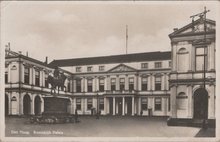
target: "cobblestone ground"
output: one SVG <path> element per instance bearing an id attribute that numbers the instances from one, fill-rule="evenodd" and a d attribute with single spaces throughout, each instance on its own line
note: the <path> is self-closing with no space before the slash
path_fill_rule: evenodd
<path id="1" fill-rule="evenodd" d="M 96 117 L 90 116 L 79 116 L 80 123 L 51 124 L 30 124 L 29 120 L 28 118 L 24 118 L 6 117 L 6 137 L 39 137 L 37 136 L 46 137 L 51 137 L 55 136 L 60 137 L 195 137 L 200 130 L 200 128 L 188 127 L 175 127 L 167 126 L 166 122 L 167 118 L 162 118 L 154 117 L 150 118 L 146 117 L 128 117 L 110 116 L 100 117 L 100 119 L 96 119 Z"/>

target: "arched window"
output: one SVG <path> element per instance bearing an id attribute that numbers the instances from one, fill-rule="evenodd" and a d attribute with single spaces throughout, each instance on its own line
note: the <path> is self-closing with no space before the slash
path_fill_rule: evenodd
<path id="1" fill-rule="evenodd" d="M 17 101 L 17 99 L 14 95 L 11 99 L 11 101 Z"/>
<path id="2" fill-rule="evenodd" d="M 178 95 L 178 97 L 185 96 L 187 95 L 183 92 L 180 92 Z"/>
<path id="3" fill-rule="evenodd" d="M 186 48 L 183 47 L 178 50 L 178 54 L 183 54 L 188 53 L 186 49 Z"/>
<path id="4" fill-rule="evenodd" d="M 187 106 L 187 97 L 186 93 L 182 92 L 180 92 L 177 96 L 177 109 L 180 110 L 185 110 Z"/>

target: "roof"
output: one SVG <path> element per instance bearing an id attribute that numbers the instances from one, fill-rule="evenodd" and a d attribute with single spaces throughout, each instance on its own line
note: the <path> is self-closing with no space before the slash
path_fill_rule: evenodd
<path id="1" fill-rule="evenodd" d="M 171 60 L 171 52 L 169 51 L 165 51 L 167 52 L 151 52 L 139 53 L 129 54 L 117 55 L 107 56 L 93 57 L 81 58 L 65 59 L 55 60 L 50 63 L 50 66 L 54 67 L 57 66 L 61 67 L 70 66 L 88 65 L 101 64 L 120 63 L 135 62 L 148 61 L 167 60 Z"/>
<path id="2" fill-rule="evenodd" d="M 170 34 L 169 35 L 170 38 L 175 36 L 179 34 L 182 34 L 180 33 L 190 28 L 192 28 L 193 24 L 192 22 L 189 24 L 188 24 L 185 26 L 175 31 Z M 208 19 L 206 19 L 206 23 L 208 23 L 214 25 L 215 25 L 215 21 Z M 195 25 L 201 22 L 201 19 L 196 19 L 198 20 L 194 21 L 194 25 Z"/>
<path id="3" fill-rule="evenodd" d="M 50 67 L 49 65 L 44 62 L 40 61 L 30 57 L 17 53 L 13 51 L 7 50 L 5 51 L 9 53 L 8 56 L 7 54 L 5 58 L 7 59 L 14 58 L 19 58 L 20 57 L 21 58 L 32 62 L 43 66 Z"/>

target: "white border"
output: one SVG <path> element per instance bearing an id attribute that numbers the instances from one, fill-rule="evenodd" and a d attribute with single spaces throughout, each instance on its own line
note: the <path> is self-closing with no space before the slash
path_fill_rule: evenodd
<path id="1" fill-rule="evenodd" d="M 220 126 L 220 122 L 218 122 L 220 115 L 219 111 L 220 105 L 220 97 L 218 96 L 220 91 L 220 87 L 217 87 L 218 86 L 220 86 L 218 79 L 220 78 L 219 74 L 220 72 L 220 66 L 217 62 L 220 58 L 218 56 L 220 52 L 218 48 L 219 47 L 220 47 L 219 37 L 220 33 L 219 23 L 220 9 L 220 1 L 146 1 L 148 2 L 140 1 L 104 1 L 106 2 L 98 1 L 81 1 L 83 2 L 75 1 L 71 1 L 73 3 L 76 4 L 116 4 L 114 5 L 121 4 L 130 4 L 128 5 L 137 4 L 141 4 L 139 5 L 146 4 L 166 5 L 173 4 L 181 5 L 188 4 L 215 4 L 218 10 L 218 18 L 216 18 L 216 70 L 216 138 L 204 138 L 178 137 L 174 137 L 170 138 L 166 137 L 5 137 L 4 134 L 5 130 L 5 126 L 4 121 L 5 123 L 4 110 L 4 102 L 5 98 L 4 85 L 4 47 L 1 47 L 0 54 L 0 66 L 1 64 L 0 73 L 0 121 L 1 119 L 0 126 L 0 140 L 7 141 L 27 141 L 27 142 L 31 141 L 35 142 L 36 141 L 86 141 L 138 141 L 168 141 L 166 142 L 175 141 L 180 141 L 178 142 L 187 141 L 199 141 L 197 142 L 208 141 L 210 142 L 215 141 L 220 141 L 219 136 L 220 132 L 220 128 L 217 126 Z M 54 1 L 53 4 L 65 3 L 65 2 L 58 1 Z M 47 1 L 44 3 L 51 3 L 51 1 Z M 67 3 L 71 2 L 67 0 L 66 3 Z M 34 1 L 34 3 L 39 3 L 35 1 Z M 1 34 L 0 36 L 0 41 L 1 39 Z M 42 3 L 42 1 L 39 2 Z M 28 3 L 30 2 L 29 0 Z"/>

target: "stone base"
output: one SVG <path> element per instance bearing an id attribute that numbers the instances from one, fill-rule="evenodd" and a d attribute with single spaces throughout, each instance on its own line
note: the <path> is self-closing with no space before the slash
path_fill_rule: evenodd
<path id="1" fill-rule="evenodd" d="M 196 127 L 202 127 L 204 126 L 203 119 L 198 119 L 182 118 L 168 118 L 167 121 L 167 125 L 170 126 L 181 126 Z M 207 127 L 211 128 L 215 128 L 216 126 L 216 119 L 209 119 L 206 121 Z"/>

